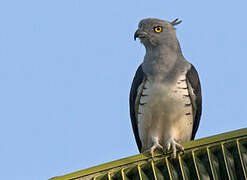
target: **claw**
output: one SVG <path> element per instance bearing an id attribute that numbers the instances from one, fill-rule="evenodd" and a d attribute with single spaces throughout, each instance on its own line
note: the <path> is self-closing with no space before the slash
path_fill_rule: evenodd
<path id="1" fill-rule="evenodd" d="M 151 153 L 152 158 L 154 158 L 154 151 L 157 149 L 163 149 L 163 148 L 160 144 L 156 143 L 158 144 L 153 145 L 150 150 L 150 155 Z"/>
<path id="2" fill-rule="evenodd" d="M 172 158 L 176 158 L 176 144 L 174 142 L 172 145 Z"/>
<path id="3" fill-rule="evenodd" d="M 166 149 L 168 152 L 171 148 L 171 143 L 166 143 Z"/>
<path id="4" fill-rule="evenodd" d="M 167 142 L 165 147 L 167 150 L 168 152 L 172 146 L 172 152 L 171 156 L 172 158 L 176 158 L 177 152 L 178 151 L 182 153 L 183 155 L 184 151 L 184 148 L 178 143 L 173 139 L 171 137 Z"/>
<path id="5" fill-rule="evenodd" d="M 157 149 L 162 149 L 163 151 L 163 148 L 161 144 L 160 146 L 159 139 L 157 137 L 153 137 L 152 139 L 154 144 L 151 148 L 150 151 L 150 155 L 151 153 L 152 158 L 154 158 L 154 151 Z"/>

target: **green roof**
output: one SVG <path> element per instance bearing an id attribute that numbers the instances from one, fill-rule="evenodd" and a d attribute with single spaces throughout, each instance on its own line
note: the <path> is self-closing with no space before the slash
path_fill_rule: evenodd
<path id="1" fill-rule="evenodd" d="M 157 153 L 155 157 L 151 158 L 149 154 L 141 154 L 114 161 L 65 175 L 52 178 L 52 180 L 82 180 L 86 179 L 101 180 L 114 180 L 118 179 L 127 180 L 137 179 L 144 180 L 149 179 L 153 180 L 180 179 L 232 179 L 247 179 L 247 128 L 238 130 L 188 142 L 182 144 L 185 149 L 185 153 L 182 155 L 178 155 L 177 159 L 172 159 L 169 152 L 165 154 Z"/>

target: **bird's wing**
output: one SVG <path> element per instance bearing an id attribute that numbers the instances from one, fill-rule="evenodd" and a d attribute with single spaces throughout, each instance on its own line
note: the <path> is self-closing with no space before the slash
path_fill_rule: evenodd
<path id="1" fill-rule="evenodd" d="M 194 117 L 192 133 L 191 140 L 194 140 L 196 132 L 197 132 L 199 124 L 202 111 L 202 102 L 201 87 L 199 77 L 197 72 L 194 66 L 191 63 L 191 66 L 186 75 L 186 78 L 189 89 L 189 94 L 192 102 L 193 112 Z"/>
<path id="2" fill-rule="evenodd" d="M 144 73 L 142 69 L 142 65 L 140 65 L 137 70 L 134 78 L 132 84 L 130 92 L 129 100 L 130 110 L 130 114 L 131 120 L 136 142 L 139 150 L 141 153 L 142 145 L 138 131 L 138 122 L 137 118 L 138 114 L 138 107 L 140 99 L 145 81 L 145 77 Z"/>

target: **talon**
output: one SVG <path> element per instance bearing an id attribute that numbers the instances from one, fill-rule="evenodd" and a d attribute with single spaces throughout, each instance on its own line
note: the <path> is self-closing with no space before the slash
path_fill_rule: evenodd
<path id="1" fill-rule="evenodd" d="M 166 146 L 166 150 L 169 151 L 171 148 L 171 144 L 169 142 Z"/>
<path id="2" fill-rule="evenodd" d="M 158 144 L 153 145 L 150 150 L 150 155 L 151 153 L 152 158 L 154 158 L 154 151 L 157 149 L 163 149 L 163 148 L 160 144 L 156 143 Z"/>
<path id="3" fill-rule="evenodd" d="M 177 156 L 177 152 L 184 154 L 184 148 L 178 143 L 171 138 L 167 141 L 166 146 L 166 148 L 169 152 L 170 148 L 172 148 L 172 152 L 171 156 L 172 158 L 176 158 Z"/>
<path id="4" fill-rule="evenodd" d="M 176 144 L 174 142 L 172 145 L 172 158 L 176 159 L 174 158 L 176 158 Z"/>
<path id="5" fill-rule="evenodd" d="M 154 158 L 154 155 L 155 147 L 153 146 L 150 151 L 152 158 Z"/>

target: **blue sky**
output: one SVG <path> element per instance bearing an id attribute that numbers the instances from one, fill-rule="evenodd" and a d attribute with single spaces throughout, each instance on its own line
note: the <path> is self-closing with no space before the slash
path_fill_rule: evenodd
<path id="1" fill-rule="evenodd" d="M 201 80 L 203 96 L 203 113 L 201 123 L 196 138 L 204 137 L 245 127 L 247 126 L 246 113 L 247 106 L 245 102 L 247 98 L 246 92 L 247 60 L 246 55 L 247 45 L 246 1 L 170 1 L 159 0 L 155 1 L 139 1 L 128 0 L 122 1 L 110 0 L 106 1 L 62 0 L 21 0 L 1 0 L 0 5 L 0 100 L 0 117 L 1 121 L 0 132 L 0 179 L 10 179 L 41 180 L 79 170 L 106 162 L 137 154 L 137 149 L 132 131 L 129 117 L 128 100 L 129 89 L 137 66 L 141 63 L 145 52 L 144 48 L 139 42 L 132 39 L 140 19 L 148 17 L 155 17 L 168 20 L 179 18 L 184 21 L 177 28 L 177 33 L 184 55 L 198 70 Z"/>

